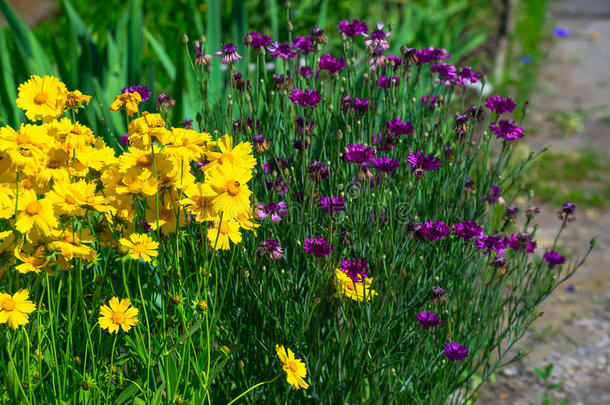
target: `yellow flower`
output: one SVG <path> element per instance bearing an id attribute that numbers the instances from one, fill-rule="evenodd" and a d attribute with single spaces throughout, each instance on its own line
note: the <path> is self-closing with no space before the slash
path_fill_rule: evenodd
<path id="1" fill-rule="evenodd" d="M 75 90 L 67 93 L 69 94 L 67 94 L 66 106 L 71 107 L 81 106 L 86 104 L 87 106 L 91 100 L 91 96 L 82 94 L 82 92 L 78 90 Z"/>
<path id="2" fill-rule="evenodd" d="M 29 319 L 27 314 L 32 312 L 36 309 L 36 305 L 32 301 L 28 300 L 29 294 L 28 290 L 23 289 L 12 295 L 5 293 L 0 293 L 0 323 L 7 323 L 12 329 L 16 329 L 18 326 L 28 324 Z"/>
<path id="3" fill-rule="evenodd" d="M 22 250 L 22 245 L 17 245 L 14 250 L 14 256 L 18 259 L 23 263 L 16 266 L 15 270 L 22 274 L 26 274 L 32 272 L 36 273 L 40 273 L 41 269 L 46 265 L 48 261 L 45 255 L 45 251 L 44 246 L 38 246 L 33 254 L 25 254 Z"/>
<path id="4" fill-rule="evenodd" d="M 17 206 L 18 213 L 17 216 L 16 229 L 22 233 L 26 233 L 31 230 L 34 224 L 46 235 L 51 234 L 51 228 L 56 228 L 58 225 L 58 221 L 54 214 L 52 204 L 50 200 L 46 198 L 38 200 L 35 191 L 29 189 L 19 190 Z"/>
<path id="5" fill-rule="evenodd" d="M 124 332 L 128 332 L 131 328 L 131 327 L 136 325 L 138 321 L 137 317 L 138 309 L 134 307 L 130 307 L 131 304 L 128 298 L 123 299 L 119 302 L 118 297 L 112 297 L 109 301 L 109 305 L 104 305 L 100 307 L 100 316 L 98 319 L 99 324 L 102 329 L 106 329 L 110 333 L 117 333 L 120 326 Z"/>
<path id="6" fill-rule="evenodd" d="M 87 210 L 93 210 L 102 213 L 115 213 L 116 209 L 110 205 L 108 199 L 103 196 L 95 194 L 96 184 L 87 182 L 82 179 L 74 183 L 59 181 L 55 183 L 53 189 L 46 194 L 46 198 L 50 200 L 56 208 L 58 213 L 70 215 L 83 216 Z"/>
<path id="7" fill-rule="evenodd" d="M 206 195 L 204 183 L 193 183 L 187 185 L 184 190 L 184 195 L 187 197 L 177 202 L 181 205 L 184 206 L 186 210 L 194 216 L 196 221 L 199 222 L 207 221 L 213 219 L 214 215 L 212 208 L 212 198 Z"/>
<path id="8" fill-rule="evenodd" d="M 256 160 L 252 154 L 252 145 L 248 142 L 242 142 L 233 147 L 233 138 L 228 135 L 224 135 L 215 142 L 209 142 L 208 145 L 207 159 L 211 162 L 201 168 L 203 171 L 207 171 L 219 165 L 230 164 L 242 167 L 246 169 L 252 169 L 256 164 Z"/>
<path id="9" fill-rule="evenodd" d="M 165 123 L 160 114 L 143 111 L 141 117 L 137 118 L 130 122 L 128 126 L 129 140 L 129 145 L 144 149 L 150 149 L 150 142 L 155 139 L 164 143 L 163 140 L 170 132 L 165 127 Z"/>
<path id="10" fill-rule="evenodd" d="M 335 271 L 336 276 L 335 283 L 339 294 L 357 301 L 369 301 L 374 295 L 378 295 L 376 291 L 370 288 L 373 278 L 366 278 L 360 282 L 355 282 L 343 272 L 337 268 Z"/>
<path id="11" fill-rule="evenodd" d="M 207 143 L 211 141 L 211 137 L 209 133 L 200 133 L 190 129 L 178 128 L 172 128 L 168 135 L 163 141 L 165 145 L 164 149 L 170 154 L 185 161 L 184 166 L 188 168 L 188 163 L 193 160 L 197 161 L 203 158 L 206 148 Z"/>
<path id="12" fill-rule="evenodd" d="M 250 199 L 251 192 L 248 187 L 247 182 L 251 179 L 252 175 L 250 169 L 230 164 L 223 164 L 217 166 L 213 169 L 206 172 L 205 184 L 209 187 L 205 190 L 210 197 L 214 197 L 212 201 L 215 212 L 224 214 L 224 218 L 231 219 L 235 218 L 241 213 L 250 209 Z"/>
<path id="13" fill-rule="evenodd" d="M 127 113 L 130 117 L 138 112 L 138 105 L 142 100 L 140 94 L 136 92 L 132 93 L 125 93 L 117 95 L 114 100 L 110 107 L 110 111 L 114 112 L 119 110 L 124 107 Z"/>
<path id="14" fill-rule="evenodd" d="M 152 261 L 151 256 L 156 257 L 158 254 L 157 250 L 159 245 L 158 242 L 153 241 L 147 234 L 140 234 L 134 233 L 129 236 L 130 240 L 123 238 L 120 239 L 120 244 L 128 248 L 129 250 L 129 255 L 132 259 L 137 260 L 140 258 L 146 262 Z"/>
<path id="15" fill-rule="evenodd" d="M 20 85 L 18 89 L 19 93 L 16 102 L 17 106 L 26 111 L 27 118 L 33 121 L 39 120 L 50 121 L 61 116 L 63 114 L 68 92 L 65 84 L 60 81 L 55 77 L 46 75 L 42 77 L 33 74 L 28 81 Z"/>
<path id="16" fill-rule="evenodd" d="M 283 369 L 286 373 L 286 379 L 295 391 L 301 388 L 306 389 L 310 386 L 304 379 L 307 374 L 306 366 L 301 359 L 296 359 L 291 349 L 286 349 L 282 346 L 276 345 L 275 348 L 278 357 L 283 364 Z"/>
<path id="17" fill-rule="evenodd" d="M 239 244 L 242 239 L 239 229 L 239 225 L 236 221 L 223 219 L 222 222 L 215 221 L 213 228 L 209 229 L 207 235 L 212 247 L 216 250 L 220 249 L 223 250 L 228 250 L 230 246 L 229 240 L 235 244 Z"/>
<path id="18" fill-rule="evenodd" d="M 74 231 L 68 229 L 63 232 L 58 240 L 51 242 L 50 246 L 61 254 L 66 261 L 71 261 L 73 257 L 77 257 L 91 263 L 97 256 L 97 252 L 89 246 L 82 244 L 85 243 L 93 243 L 93 238 L 88 229 L 85 228 Z"/>

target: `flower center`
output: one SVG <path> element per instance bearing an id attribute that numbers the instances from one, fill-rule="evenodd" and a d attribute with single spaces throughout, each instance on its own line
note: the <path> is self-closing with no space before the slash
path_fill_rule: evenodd
<path id="1" fill-rule="evenodd" d="M 298 369 L 298 363 L 297 365 L 296 361 L 289 361 L 289 365 L 288 363 L 290 370 L 294 373 L 296 373 Z"/>
<path id="2" fill-rule="evenodd" d="M 124 313 L 120 312 L 114 312 L 112 316 L 112 319 L 113 323 L 117 324 L 121 324 L 125 323 L 126 317 Z"/>
<path id="3" fill-rule="evenodd" d="M 223 222 L 225 223 L 222 223 L 219 229 L 220 233 L 225 234 L 225 235 L 230 233 L 230 227 L 227 222 Z"/>
<path id="4" fill-rule="evenodd" d="M 224 153 L 219 159 L 221 164 L 228 163 L 233 163 L 235 159 L 234 160 L 234 156 L 230 153 Z"/>
<path id="5" fill-rule="evenodd" d="M 40 105 L 44 104 L 48 100 L 48 96 L 45 92 L 41 91 L 39 92 L 38 92 L 34 98 L 34 103 L 38 105 Z"/>
<path id="6" fill-rule="evenodd" d="M 61 163 L 59 160 L 50 160 L 47 165 L 47 168 L 52 169 L 56 169 L 60 167 Z"/>
<path id="7" fill-rule="evenodd" d="M 240 183 L 237 181 L 228 181 L 226 184 L 226 188 L 228 193 L 232 196 L 236 196 L 240 191 Z"/>
<path id="8" fill-rule="evenodd" d="M 148 154 L 140 156 L 137 160 L 137 164 L 140 166 L 150 166 L 152 163 L 152 156 Z"/>
<path id="9" fill-rule="evenodd" d="M 40 202 L 38 201 L 34 201 L 30 203 L 29 203 L 26 208 L 26 213 L 30 215 L 35 215 L 39 213 L 42 209 L 42 206 Z"/>
<path id="10" fill-rule="evenodd" d="M 16 303 L 12 298 L 8 297 L 10 298 L 6 298 L 2 301 L 1 308 L 6 311 L 11 311 L 15 310 L 16 306 Z"/>
<path id="11" fill-rule="evenodd" d="M 77 201 L 71 196 L 66 196 L 65 198 L 65 202 L 69 204 L 77 204 Z"/>

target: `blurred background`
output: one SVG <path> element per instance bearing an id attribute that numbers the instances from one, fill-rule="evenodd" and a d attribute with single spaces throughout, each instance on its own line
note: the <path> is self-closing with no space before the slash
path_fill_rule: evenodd
<path id="1" fill-rule="evenodd" d="M 459 66 L 468 64 L 487 73 L 486 93 L 512 96 L 520 105 L 529 100 L 528 114 L 525 118 L 526 138 L 518 148 L 524 156 L 533 150 L 551 146 L 530 168 L 525 194 L 531 189 L 540 208 L 538 240 L 541 251 L 553 243 L 551 239 L 561 224 L 555 213 L 566 200 L 577 205 L 577 219 L 564 231 L 562 251 L 570 256 L 583 251 L 592 236 L 597 236 L 598 247 L 566 288 L 557 291 L 540 308 L 544 312 L 519 345 L 519 350 L 532 352 L 528 357 L 506 368 L 483 389 L 479 404 L 610 403 L 609 373 L 610 349 L 609 241 L 610 157 L 610 0 L 399 0 L 372 2 L 341 0 L 294 0 L 288 12 L 284 0 L 146 0 L 106 0 L 100 3 L 87 0 L 0 0 L 0 125 L 18 126 L 24 116 L 14 105 L 17 86 L 32 74 L 55 74 L 70 88 L 94 95 L 95 102 L 85 112 L 85 121 L 97 134 L 120 134 L 124 129 L 119 114 L 109 115 L 108 106 L 122 87 L 139 83 L 147 85 L 154 93 L 171 92 L 177 102 L 170 118 L 175 125 L 197 113 L 196 79 L 192 75 L 182 36 L 187 33 L 191 54 L 193 41 L 205 34 L 207 54 L 213 54 L 223 42 L 235 42 L 244 55 L 243 36 L 250 31 L 260 31 L 280 41 L 287 41 L 286 22 L 290 17 L 295 35 L 306 35 L 314 25 L 327 30 L 330 45 L 341 46 L 336 26 L 339 21 L 356 17 L 372 25 L 380 21 L 390 26 L 393 34 L 389 53 L 398 54 L 402 43 L 412 47 L 440 46 L 455 55 L 451 62 Z M 213 61 L 212 76 L 218 78 L 218 91 L 222 90 L 218 60 Z"/>

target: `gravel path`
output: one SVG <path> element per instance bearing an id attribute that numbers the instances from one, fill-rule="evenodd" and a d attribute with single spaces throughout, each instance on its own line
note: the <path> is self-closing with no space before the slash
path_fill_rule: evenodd
<path id="1" fill-rule="evenodd" d="M 551 392 L 557 403 L 564 399 L 570 404 L 610 405 L 610 231 L 610 214 L 609 210 L 592 210 L 582 206 L 577 208 L 577 222 L 570 223 L 559 241 L 572 258 L 583 254 L 589 245 L 589 240 L 595 236 L 597 243 L 587 262 L 571 280 L 574 289 L 571 293 L 563 285 L 539 307 L 544 315 L 535 322 L 518 347 L 531 352 L 527 357 L 502 371 L 495 382 L 485 386 L 478 404 L 520 405 L 539 404 L 544 389 L 533 370 L 554 363 L 551 381 L 562 382 L 562 387 Z M 555 40 L 548 59 L 542 66 L 538 90 L 533 97 L 531 110 L 535 112 L 529 119 L 530 126 L 541 129 L 527 141 L 535 150 L 547 144 L 553 149 L 567 151 L 585 148 L 593 148 L 606 156 L 610 155 L 610 84 L 610 0 L 565 0 L 552 3 L 550 14 L 556 25 L 570 30 L 570 37 Z M 567 137 L 557 136 L 557 131 L 553 131 L 552 113 L 574 111 L 579 108 L 587 112 L 581 133 Z M 550 207 L 542 204 L 538 235 L 541 251 L 550 246 L 560 225 L 555 213 L 559 207 Z"/>

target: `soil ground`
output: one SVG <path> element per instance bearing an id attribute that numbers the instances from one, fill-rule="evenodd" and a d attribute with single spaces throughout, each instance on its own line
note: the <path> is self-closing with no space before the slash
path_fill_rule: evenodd
<path id="1" fill-rule="evenodd" d="M 574 259 L 588 248 L 590 239 L 596 236 L 596 246 L 585 265 L 569 281 L 573 290 L 565 285 L 558 288 L 539 308 L 545 314 L 535 322 L 524 338 L 517 346 L 530 353 L 527 357 L 501 371 L 495 382 L 485 386 L 478 404 L 518 405 L 540 404 L 543 386 L 533 370 L 553 363 L 552 382 L 561 382 L 562 386 L 549 394 L 558 403 L 564 399 L 570 404 L 610 405 L 610 232 L 610 213 L 608 209 L 590 209 L 581 205 L 577 209 L 577 220 L 568 225 L 559 241 L 570 259 Z M 546 145 L 552 149 L 566 152 L 590 148 L 608 157 L 610 153 L 610 34 L 610 0 L 565 0 L 552 3 L 550 13 L 555 26 L 567 28 L 570 32 L 569 37 L 555 39 L 547 59 L 542 66 L 537 90 L 533 97 L 528 126 L 536 128 L 537 134 L 528 138 L 529 146 L 536 150 Z M 540 203 L 541 214 L 537 217 L 539 252 L 549 248 L 561 224 L 556 215 L 558 208 Z M 555 115 L 578 110 L 585 111 L 581 132 L 570 136 L 560 134 L 553 119 Z"/>

